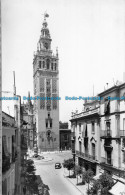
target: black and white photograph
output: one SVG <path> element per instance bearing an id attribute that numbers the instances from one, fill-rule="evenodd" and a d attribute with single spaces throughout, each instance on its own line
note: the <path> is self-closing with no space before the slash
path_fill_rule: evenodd
<path id="1" fill-rule="evenodd" d="M 0 3 L 0 195 L 125 195 L 125 0 L 1 0 Z"/>

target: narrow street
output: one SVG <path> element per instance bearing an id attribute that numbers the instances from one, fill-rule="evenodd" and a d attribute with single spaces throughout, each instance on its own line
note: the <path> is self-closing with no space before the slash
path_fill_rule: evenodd
<path id="1" fill-rule="evenodd" d="M 58 162 L 63 163 L 64 159 L 68 159 L 68 158 L 72 157 L 71 152 L 61 152 L 59 153 L 52 153 L 44 154 L 43 156 L 52 158 L 52 160 L 47 162 L 42 162 L 41 160 L 35 161 L 36 169 L 36 174 L 39 174 L 44 183 L 48 185 L 50 189 L 50 195 L 81 195 L 81 193 L 76 189 L 74 185 L 70 183 L 64 175 L 65 170 L 63 167 L 60 169 L 55 169 L 55 163 Z"/>

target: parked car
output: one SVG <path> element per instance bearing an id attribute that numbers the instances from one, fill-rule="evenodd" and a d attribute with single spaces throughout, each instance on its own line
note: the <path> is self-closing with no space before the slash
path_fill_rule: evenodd
<path id="1" fill-rule="evenodd" d="M 55 162 L 55 169 L 59 169 L 63 167 L 62 166 L 61 163 L 57 162 L 56 164 Z"/>
<path id="2" fill-rule="evenodd" d="M 40 156 L 37 154 L 35 154 L 31 157 L 36 158 Z"/>
<path id="3" fill-rule="evenodd" d="M 44 158 L 44 156 L 41 156 L 37 154 L 35 154 L 31 157 L 36 158 L 37 158 L 37 160 L 45 159 Z"/>

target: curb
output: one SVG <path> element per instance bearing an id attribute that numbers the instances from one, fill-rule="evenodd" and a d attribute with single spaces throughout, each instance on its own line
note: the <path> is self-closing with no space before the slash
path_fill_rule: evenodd
<path id="1" fill-rule="evenodd" d="M 78 189 L 81 194 L 81 195 L 85 195 L 75 184 L 71 182 L 71 181 L 67 176 L 63 174 L 64 177 L 74 186 Z"/>

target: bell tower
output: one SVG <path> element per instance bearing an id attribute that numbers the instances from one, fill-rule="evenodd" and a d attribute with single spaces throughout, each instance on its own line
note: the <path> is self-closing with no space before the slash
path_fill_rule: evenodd
<path id="1" fill-rule="evenodd" d="M 58 50 L 56 50 L 56 55 L 54 55 L 51 49 L 51 43 L 52 41 L 48 27 L 47 21 L 46 20 L 49 16 L 46 12 L 44 15 L 44 20 L 42 26 L 41 33 L 37 46 L 37 50 L 34 54 L 33 65 L 33 70 L 34 92 L 34 97 L 36 98 L 34 101 L 34 110 L 36 122 L 37 134 L 37 144 L 38 148 L 42 151 L 50 151 L 57 150 L 59 146 L 59 100 L 56 100 L 57 97 L 59 97 L 59 67 Z"/>

